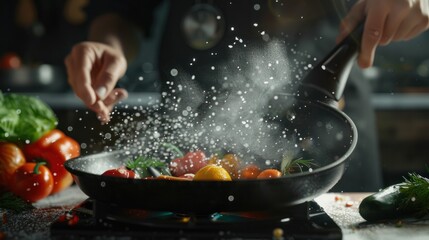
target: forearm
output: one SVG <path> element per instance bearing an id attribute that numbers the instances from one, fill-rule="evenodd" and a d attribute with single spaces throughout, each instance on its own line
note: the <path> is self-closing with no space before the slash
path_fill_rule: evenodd
<path id="1" fill-rule="evenodd" d="M 116 14 L 110 13 L 109 14 L 105 14 L 98 17 L 93 21 L 90 27 L 89 34 L 89 40 L 103 43 L 107 44 L 123 53 L 128 62 L 132 61 L 137 55 L 139 51 L 140 41 L 140 36 L 137 28 L 130 22 Z"/>

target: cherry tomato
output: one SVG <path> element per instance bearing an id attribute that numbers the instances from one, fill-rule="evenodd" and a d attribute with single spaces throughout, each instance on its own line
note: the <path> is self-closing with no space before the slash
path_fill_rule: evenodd
<path id="1" fill-rule="evenodd" d="M 21 60 L 17 54 L 12 52 L 11 52 L 4 54 L 0 59 L 0 69 L 12 69 L 19 68 L 21 65 Z"/>
<path id="2" fill-rule="evenodd" d="M 172 175 L 176 176 L 180 176 L 188 173 L 192 173 L 194 174 L 203 167 L 207 165 L 206 157 L 204 152 L 200 150 L 196 150 L 198 151 L 193 151 L 186 153 L 183 157 L 172 160 L 169 167 L 172 174 Z"/>
<path id="3" fill-rule="evenodd" d="M 7 189 L 12 185 L 11 181 L 14 173 L 16 169 L 25 164 L 26 160 L 22 152 L 17 145 L 12 143 L 0 142 L 0 187 L 4 187 Z"/>
<path id="4" fill-rule="evenodd" d="M 231 153 L 227 153 L 221 158 L 220 159 L 217 155 L 213 155 L 210 159 L 208 164 L 215 164 L 224 168 L 230 175 L 233 179 L 237 179 L 239 176 L 238 172 L 241 160 L 239 159 L 237 155 Z"/>
<path id="5" fill-rule="evenodd" d="M 135 172 L 124 167 L 119 167 L 119 168 L 107 170 L 101 175 L 106 176 L 110 176 L 126 178 L 132 178 L 132 179 L 136 178 L 136 174 Z"/>
<path id="6" fill-rule="evenodd" d="M 276 169 L 266 169 L 262 171 L 257 177 L 257 179 L 275 178 L 278 178 L 282 176 L 280 175 L 282 175 L 280 171 Z"/>
<path id="7" fill-rule="evenodd" d="M 259 174 L 261 173 L 261 170 L 257 165 L 251 164 L 244 167 L 244 168 L 239 171 L 239 179 L 256 179 Z"/>
<path id="8" fill-rule="evenodd" d="M 18 168 L 15 172 L 13 176 L 13 184 L 11 190 L 14 194 L 30 202 L 35 202 L 44 198 L 50 194 L 53 188 L 54 182 L 53 177 L 49 169 L 40 163 L 26 163 Z"/>

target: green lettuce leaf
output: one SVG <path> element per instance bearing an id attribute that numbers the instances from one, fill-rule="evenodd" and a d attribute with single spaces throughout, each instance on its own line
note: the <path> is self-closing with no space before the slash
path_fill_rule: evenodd
<path id="1" fill-rule="evenodd" d="M 24 95 L 12 94 L 2 94 L 0 91 L 0 141 L 19 142 L 23 142 L 28 141 L 32 142 L 37 140 L 43 135 L 57 126 L 57 119 L 52 109 L 40 100 L 34 97 Z"/>

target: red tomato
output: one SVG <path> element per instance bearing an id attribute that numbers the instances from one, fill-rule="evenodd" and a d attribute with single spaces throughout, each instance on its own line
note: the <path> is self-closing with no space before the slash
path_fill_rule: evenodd
<path id="1" fill-rule="evenodd" d="M 121 168 L 111 169 L 106 171 L 101 175 L 106 176 L 112 176 L 126 178 L 132 178 L 132 179 L 136 178 L 136 176 L 135 172 L 124 167 L 119 167 Z"/>
<path id="2" fill-rule="evenodd" d="M 47 166 L 51 172 L 54 178 L 54 187 L 52 191 L 52 194 L 60 191 L 70 186 L 73 182 L 72 175 L 64 167 L 64 162 L 72 158 L 80 156 L 80 146 L 78 142 L 57 129 L 53 129 L 44 135 L 36 141 L 25 146 L 23 150 L 26 157 L 27 161 L 31 161 L 39 159 L 42 159 L 47 162 Z"/>
<path id="3" fill-rule="evenodd" d="M 49 169 L 39 163 L 27 163 L 22 166 L 18 168 L 15 172 L 13 176 L 13 186 L 11 186 L 11 191 L 16 195 L 30 202 L 35 202 L 44 198 L 50 194 L 53 188 L 54 182 L 53 177 Z"/>
<path id="4" fill-rule="evenodd" d="M 0 187 L 10 188 L 12 185 L 11 181 L 14 173 L 16 169 L 25 164 L 26 161 L 22 152 L 18 146 L 12 143 L 0 142 Z"/>
<path id="5" fill-rule="evenodd" d="M 11 52 L 3 55 L 0 59 L 0 69 L 12 69 L 19 68 L 21 65 L 21 60 L 17 54 L 12 52 Z"/>
<path id="6" fill-rule="evenodd" d="M 175 159 L 170 162 L 170 170 L 173 176 L 181 176 L 188 173 L 192 173 L 195 174 L 198 170 L 207 165 L 206 157 L 204 152 L 200 150 L 195 151 L 186 153 L 184 157 Z"/>
<path id="7" fill-rule="evenodd" d="M 256 179 L 261 172 L 260 168 L 257 166 L 253 164 L 251 164 L 244 167 L 244 168 L 239 171 L 239 179 Z"/>
<path id="8" fill-rule="evenodd" d="M 257 179 L 275 178 L 278 178 L 282 176 L 280 175 L 282 175 L 280 171 L 276 169 L 266 169 L 262 171 L 257 177 Z"/>

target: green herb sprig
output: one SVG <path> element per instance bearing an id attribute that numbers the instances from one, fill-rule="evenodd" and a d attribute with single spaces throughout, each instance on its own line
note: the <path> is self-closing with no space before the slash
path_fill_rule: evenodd
<path id="1" fill-rule="evenodd" d="M 294 159 L 292 160 L 289 156 L 285 156 L 282 161 L 281 164 L 281 169 L 282 175 L 285 175 L 290 174 L 294 172 L 302 172 L 304 171 L 304 167 L 308 169 L 309 169 L 318 165 L 313 162 L 313 159 L 306 159 L 300 158 Z"/>
<path id="2" fill-rule="evenodd" d="M 400 185 L 399 190 L 401 194 L 401 199 L 399 203 L 399 209 L 414 209 L 417 217 L 423 216 L 429 214 L 429 179 L 425 178 L 418 174 L 414 173 L 409 173 L 408 178 L 404 177 L 404 183 Z"/>
<path id="3" fill-rule="evenodd" d="M 9 192 L 7 192 L 0 196 L 0 208 L 3 209 L 11 210 L 17 212 L 22 212 L 26 210 L 29 210 L 34 208 L 31 204 Z"/>
<path id="4" fill-rule="evenodd" d="M 144 178 L 152 175 L 149 170 L 149 168 L 155 168 L 159 170 L 162 174 L 167 175 L 171 175 L 168 170 L 168 168 L 167 163 L 164 162 L 158 159 L 156 159 L 149 157 L 141 156 L 133 160 L 129 160 L 126 165 L 126 167 L 138 173 L 141 178 Z"/>

